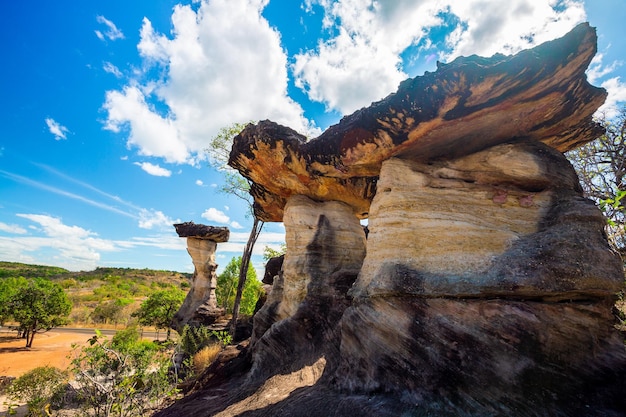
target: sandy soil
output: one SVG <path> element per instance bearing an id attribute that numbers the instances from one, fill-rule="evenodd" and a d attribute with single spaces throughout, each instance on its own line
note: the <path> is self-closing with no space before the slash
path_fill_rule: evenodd
<path id="1" fill-rule="evenodd" d="M 0 376 L 19 377 L 28 371 L 40 366 L 50 365 L 62 369 L 66 369 L 70 363 L 69 356 L 73 350 L 72 345 L 83 345 L 91 336 L 89 335 L 69 332 L 58 329 L 36 335 L 33 344 L 33 348 L 25 349 L 25 340 L 16 338 L 14 332 L 0 331 Z M 0 394 L 0 416 L 6 415 L 7 408 L 5 404 L 6 397 Z M 26 411 L 25 407 L 19 407 L 17 416 L 23 415 Z"/>
<path id="2" fill-rule="evenodd" d="M 33 347 L 29 349 L 24 348 L 25 340 L 15 338 L 15 332 L 0 332 L 0 376 L 9 376 L 18 377 L 30 370 L 40 366 L 48 365 L 57 367 L 61 369 L 66 369 L 71 361 L 67 356 L 71 353 L 73 344 L 85 344 L 90 337 L 89 335 L 66 332 L 56 329 L 48 332 L 36 335 L 33 343 Z"/>

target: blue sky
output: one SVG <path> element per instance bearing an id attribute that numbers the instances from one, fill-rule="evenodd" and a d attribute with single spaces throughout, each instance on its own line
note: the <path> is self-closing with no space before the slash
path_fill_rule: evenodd
<path id="1" fill-rule="evenodd" d="M 512 53 L 561 36 L 581 22 L 588 21 L 599 31 L 598 54 L 587 74 L 591 82 L 610 91 L 604 110 L 609 115 L 626 100 L 626 32 L 626 3 L 622 0 L 513 0 L 419 1 L 315 0 L 95 1 L 62 1 L 6 2 L 0 15 L 3 60 L 0 69 L 0 118 L 0 260 L 63 266 L 72 270 L 89 270 L 99 266 L 110 266 L 193 271 L 184 240 L 177 237 L 171 223 L 185 221 L 230 227 L 231 240 L 218 246 L 217 261 L 223 268 L 232 257 L 241 254 L 251 221 L 239 199 L 218 193 L 223 175 L 209 166 L 210 156 L 205 151 L 208 140 L 222 128 L 236 122 L 271 119 L 313 137 L 344 116 L 395 91 L 400 80 L 434 70 L 437 59 L 446 63 L 458 55 Z M 276 248 L 284 241 L 284 227 L 268 223 L 257 245 L 256 268 L 262 267 L 261 252 L 266 244 Z"/>

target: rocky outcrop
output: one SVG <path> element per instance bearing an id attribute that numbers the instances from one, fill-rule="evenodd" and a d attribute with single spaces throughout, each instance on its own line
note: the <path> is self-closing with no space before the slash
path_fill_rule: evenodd
<path id="1" fill-rule="evenodd" d="M 335 373 L 337 385 L 347 392 L 369 393 L 392 392 L 424 410 L 444 410 L 451 415 L 572 415 L 587 399 L 589 383 L 612 379 L 626 364 L 623 340 L 612 327 L 611 300 L 623 284 L 621 261 L 608 247 L 603 234 L 604 218 L 592 203 L 582 197 L 575 172 L 562 154 L 539 142 L 502 145 L 458 159 L 430 164 L 395 158 L 383 162 L 377 194 L 371 206 L 367 256 L 358 279 L 349 293 L 355 299 L 342 318 L 341 362 Z"/>
<path id="2" fill-rule="evenodd" d="M 217 280 L 216 270 L 218 266 L 215 262 L 215 253 L 218 243 L 229 241 L 229 229 L 225 227 L 215 227 L 187 222 L 174 225 L 179 236 L 187 238 L 187 250 L 192 259 L 194 266 L 194 272 L 190 289 L 181 307 L 173 318 L 172 327 L 179 331 L 187 324 L 211 324 L 224 314 L 224 310 L 218 307 L 215 291 Z"/>
<path id="3" fill-rule="evenodd" d="M 251 193 L 255 198 L 255 216 L 265 221 L 281 221 L 286 200 L 291 195 L 306 195 L 318 201 L 341 201 L 350 205 L 357 216 L 364 219 L 368 216 L 370 203 L 376 192 L 376 183 L 382 162 L 392 156 L 422 161 L 456 158 L 499 144 L 523 140 L 537 140 L 563 152 L 598 137 L 602 130 L 592 119 L 592 115 L 605 99 L 606 92 L 589 84 L 586 79 L 585 71 L 596 51 L 595 31 L 583 23 L 564 37 L 512 56 L 497 55 L 491 58 L 460 57 L 448 64 L 439 64 L 437 71 L 402 82 L 397 92 L 380 101 L 343 118 L 340 123 L 327 129 L 320 137 L 307 142 L 305 137 L 286 127 L 267 121 L 248 126 L 235 140 L 229 163 L 253 182 Z"/>
<path id="4" fill-rule="evenodd" d="M 624 281 L 622 260 L 608 247 L 601 212 L 583 196 L 574 170 L 561 152 L 593 139 L 599 131 L 591 116 L 605 98 L 605 92 L 589 85 L 583 73 L 595 53 L 595 31 L 582 24 L 565 37 L 513 56 L 460 58 L 430 74 L 403 82 L 396 93 L 344 119 L 309 143 L 292 131 L 267 121 L 248 127 L 235 140 L 230 163 L 254 183 L 255 212 L 261 219 L 285 222 L 287 250 L 281 272 L 275 276 L 272 293 L 256 317 L 250 347 L 211 378 L 204 389 L 166 411 L 162 415 L 335 416 L 617 416 L 626 414 L 626 348 L 612 321 L 611 308 Z M 358 219 L 368 217 L 368 238 Z"/>
<path id="5" fill-rule="evenodd" d="M 294 196 L 288 201 L 285 212 L 286 245 L 287 249 L 281 270 L 274 280 L 273 287 L 264 306 L 254 317 L 253 343 L 264 334 L 276 322 L 289 318 L 299 311 L 309 292 L 313 291 L 316 295 L 307 297 L 314 299 L 326 291 L 334 292 L 333 286 L 326 281 L 330 279 L 349 280 L 351 285 L 358 273 L 365 257 L 365 235 L 362 227 L 349 206 L 340 202 L 316 202 L 304 196 Z M 343 303 L 345 296 L 345 290 L 340 297 Z M 334 302 L 329 302 L 327 308 L 331 309 Z"/>

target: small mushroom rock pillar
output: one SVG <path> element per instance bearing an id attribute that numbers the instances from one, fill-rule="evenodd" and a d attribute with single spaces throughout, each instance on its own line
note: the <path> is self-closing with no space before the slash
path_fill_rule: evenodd
<path id="1" fill-rule="evenodd" d="M 178 312 L 173 316 L 172 327 L 179 331 L 187 324 L 193 323 L 202 324 L 211 324 L 225 312 L 218 307 L 215 292 L 217 281 L 215 255 L 217 243 L 229 241 L 229 228 L 208 226 L 191 222 L 174 225 L 179 237 L 187 237 L 187 250 L 192 259 L 194 266 L 194 271 L 191 288 Z"/>

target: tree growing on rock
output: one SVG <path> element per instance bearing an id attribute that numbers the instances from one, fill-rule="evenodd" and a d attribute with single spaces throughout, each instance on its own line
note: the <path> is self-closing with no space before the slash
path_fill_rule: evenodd
<path id="1" fill-rule="evenodd" d="M 249 236 L 242 255 L 238 278 L 238 283 L 233 303 L 232 318 L 230 325 L 230 334 L 234 337 L 238 317 L 242 298 L 247 278 L 247 273 L 255 244 L 262 230 L 264 223 L 255 216 L 253 210 L 253 200 L 249 192 L 250 188 L 250 184 L 246 178 L 242 177 L 239 173 L 228 166 L 229 157 L 234 137 L 244 129 L 245 124 L 240 123 L 236 123 L 230 126 L 222 128 L 215 137 L 211 139 L 207 152 L 209 153 L 212 166 L 220 171 L 224 174 L 225 182 L 219 191 L 236 196 L 246 202 L 253 220 Z"/>

